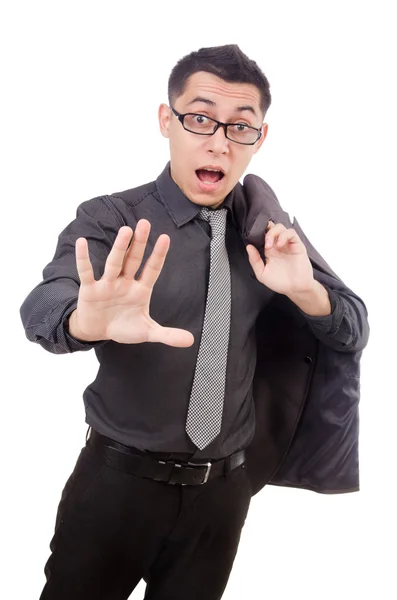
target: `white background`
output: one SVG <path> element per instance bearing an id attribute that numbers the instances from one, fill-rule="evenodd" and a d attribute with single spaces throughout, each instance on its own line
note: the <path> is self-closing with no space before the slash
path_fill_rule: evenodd
<path id="1" fill-rule="evenodd" d="M 41 281 L 43 267 L 53 258 L 59 232 L 74 218 L 77 205 L 89 198 L 130 188 L 154 180 L 168 161 L 168 142 L 160 134 L 157 118 L 158 104 L 167 101 L 167 78 L 177 60 L 199 47 L 235 43 L 260 65 L 270 81 L 273 102 L 266 119 L 269 124 L 269 137 L 246 171 L 260 175 L 273 187 L 284 209 L 297 218 L 309 239 L 346 284 L 363 298 L 369 311 L 371 337 L 362 359 L 361 439 L 361 493 L 328 497 L 305 491 L 267 487 L 253 499 L 224 599 L 254 598 L 315 600 L 365 598 L 396 599 L 396 383 L 395 267 L 396 251 L 396 65 L 395 20 L 392 16 L 393 2 L 302 2 L 217 2 L 207 3 L 149 2 L 4 2 L 1 21 L 2 261 L 2 319 L 1 520 L 2 569 L 0 597 L 8 600 L 38 598 L 45 581 L 43 573 L 62 489 L 86 436 L 82 392 L 95 377 L 97 366 L 95 352 L 53 355 L 26 340 L 18 310 L 30 290 Z M 143 598 L 144 588 L 142 581 L 130 598 Z"/>

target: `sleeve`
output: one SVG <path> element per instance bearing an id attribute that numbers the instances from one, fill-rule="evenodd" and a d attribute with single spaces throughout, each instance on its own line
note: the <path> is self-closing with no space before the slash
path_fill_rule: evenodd
<path id="1" fill-rule="evenodd" d="M 336 350 L 344 352 L 359 351 L 363 349 L 367 345 L 369 334 L 368 313 L 363 301 L 359 297 L 346 287 L 342 288 L 338 282 L 339 289 L 330 286 L 331 277 L 329 283 L 325 283 L 326 274 L 315 272 L 315 277 L 324 286 L 328 293 L 331 305 L 331 314 L 324 316 L 312 316 L 305 313 L 298 307 L 294 305 L 300 315 L 302 320 L 304 319 L 313 333 L 320 341 Z"/>
<path id="2" fill-rule="evenodd" d="M 348 287 L 345 284 L 313 246 L 300 226 L 296 218 L 294 218 L 293 227 L 305 245 L 312 265 L 314 278 L 320 282 L 328 291 L 331 305 L 331 315 L 317 317 L 308 315 L 296 307 L 300 318 L 304 319 L 315 336 L 327 346 L 341 352 L 355 352 L 363 350 L 367 345 L 370 331 L 368 320 L 368 312 L 364 301 Z"/>
<path id="3" fill-rule="evenodd" d="M 43 281 L 36 286 L 25 299 L 20 309 L 20 314 L 27 338 L 31 341 L 39 344 L 46 350 L 54 354 L 70 353 L 80 350 L 87 350 L 106 343 L 108 341 L 82 342 L 70 336 L 67 328 L 69 316 L 77 306 L 80 281 L 75 260 L 75 242 L 80 237 L 85 237 L 88 242 L 89 255 L 96 280 L 102 276 L 107 258 L 120 227 L 126 224 L 107 196 L 86 201 L 78 206 L 75 219 L 60 233 L 53 259 L 43 270 Z"/>

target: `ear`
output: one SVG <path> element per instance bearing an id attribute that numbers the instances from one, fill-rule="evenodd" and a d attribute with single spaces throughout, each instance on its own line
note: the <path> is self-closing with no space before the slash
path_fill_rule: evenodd
<path id="1" fill-rule="evenodd" d="M 264 123 L 262 127 L 262 135 L 259 141 L 256 145 L 255 149 L 254 154 L 258 152 L 264 142 L 268 132 L 268 124 L 266 123 Z"/>
<path id="2" fill-rule="evenodd" d="M 163 103 L 159 107 L 158 115 L 161 134 L 166 138 L 169 138 L 169 131 L 171 115 L 171 109 L 167 105 Z"/>

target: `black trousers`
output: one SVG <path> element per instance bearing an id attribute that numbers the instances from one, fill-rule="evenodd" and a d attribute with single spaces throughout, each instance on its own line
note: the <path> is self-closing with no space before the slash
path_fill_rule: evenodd
<path id="1" fill-rule="evenodd" d="M 56 518 L 55 532 L 50 544 L 52 553 L 45 566 L 47 581 L 39 600 L 126 600 L 142 578 L 147 584 L 144 600 L 217 600 L 222 597 L 231 571 L 251 499 L 251 488 L 244 464 L 229 472 L 198 486 L 174 485 L 140 477 L 109 467 L 88 442 L 80 454 L 74 469 L 63 490 Z"/>

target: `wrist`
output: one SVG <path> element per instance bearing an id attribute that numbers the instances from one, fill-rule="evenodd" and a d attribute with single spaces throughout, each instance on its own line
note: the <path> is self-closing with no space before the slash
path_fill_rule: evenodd
<path id="1" fill-rule="evenodd" d="M 70 336 L 81 342 L 94 342 L 100 340 L 95 340 L 84 334 L 80 329 L 78 323 L 78 317 L 77 308 L 70 314 L 66 324 L 66 328 Z"/>
<path id="2" fill-rule="evenodd" d="M 310 316 L 326 316 L 332 313 L 332 309 L 330 299 L 327 291 L 321 283 L 316 280 L 314 280 L 312 288 L 304 292 L 288 295 L 289 299 L 301 309 L 302 311 Z"/>

